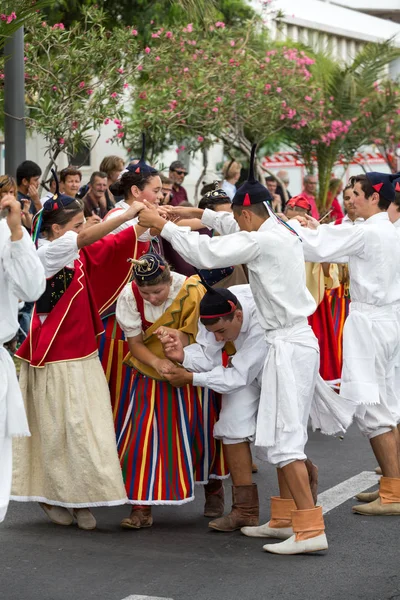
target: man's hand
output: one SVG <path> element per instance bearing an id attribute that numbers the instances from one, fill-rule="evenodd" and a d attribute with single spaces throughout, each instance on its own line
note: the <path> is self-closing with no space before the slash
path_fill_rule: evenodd
<path id="1" fill-rule="evenodd" d="M 314 230 L 318 229 L 319 225 L 319 223 L 316 219 L 311 216 L 306 214 L 305 217 L 305 218 L 307 222 L 307 227 Z"/>
<path id="2" fill-rule="evenodd" d="M 160 231 L 162 230 L 166 222 L 166 221 L 159 213 L 156 207 L 150 203 L 145 200 L 144 201 L 145 208 L 139 212 L 139 223 L 142 227 L 149 228 L 154 228 Z"/>
<path id="3" fill-rule="evenodd" d="M 39 195 L 38 187 L 35 187 L 37 186 L 31 184 L 28 188 L 28 195 L 31 199 L 36 209 L 36 210 L 40 210 L 41 206 L 41 203 Z"/>
<path id="4" fill-rule="evenodd" d="M 178 221 L 182 219 L 187 219 L 196 218 L 201 219 L 204 211 L 205 210 L 194 207 L 190 207 L 172 206 L 168 205 L 163 207 L 164 210 L 167 214 L 169 220 L 174 221 Z"/>
<path id="5" fill-rule="evenodd" d="M 12 194 L 7 194 L 3 196 L 0 202 L 0 210 L 9 210 L 6 218 L 8 226 L 11 232 L 11 241 L 16 241 L 20 240 L 23 236 L 23 232 L 21 224 L 21 205 Z"/>
<path id="6" fill-rule="evenodd" d="M 164 355 L 169 359 L 181 363 L 184 359 L 184 350 L 183 344 L 178 331 L 165 328 L 160 327 L 156 332 L 157 335 L 163 347 Z"/>
<path id="7" fill-rule="evenodd" d="M 192 373 L 181 367 L 175 367 L 174 372 L 165 375 L 165 377 L 169 383 L 175 387 L 182 387 L 185 385 L 193 383 L 193 373 Z"/>

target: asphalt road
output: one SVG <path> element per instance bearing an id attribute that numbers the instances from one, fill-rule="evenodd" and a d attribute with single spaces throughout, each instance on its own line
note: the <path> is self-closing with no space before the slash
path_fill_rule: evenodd
<path id="1" fill-rule="evenodd" d="M 60 527 L 50 523 L 37 505 L 12 503 L 6 521 L 0 527 L 0 600 L 121 600 L 136 595 L 181 600 L 400 600 L 400 517 L 365 517 L 351 513 L 352 500 L 345 502 L 326 515 L 326 527 L 330 546 L 328 553 L 288 557 L 275 556 L 262 551 L 263 540 L 246 538 L 238 532 L 225 534 L 207 530 L 207 520 L 202 516 L 203 492 L 199 487 L 195 502 L 179 507 L 155 507 L 154 512 L 155 525 L 150 529 L 130 532 L 120 529 L 119 522 L 130 510 L 126 507 L 94 510 L 99 528 L 91 532 L 80 531 L 76 526 Z M 351 428 L 344 441 L 311 433 L 308 448 L 308 455 L 318 464 L 320 471 L 320 492 L 324 491 L 361 472 L 374 470 L 375 462 L 368 444 L 355 428 Z M 262 523 L 268 520 L 268 497 L 277 492 L 273 468 L 259 462 L 259 473 L 254 476 L 259 485 Z M 229 481 L 225 483 L 227 503 L 230 503 Z"/>

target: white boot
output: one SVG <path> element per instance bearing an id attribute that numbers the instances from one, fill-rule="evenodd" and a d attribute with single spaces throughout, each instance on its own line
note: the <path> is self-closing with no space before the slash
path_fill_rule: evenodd
<path id="1" fill-rule="evenodd" d="M 285 555 L 290 555 L 308 553 L 316 552 L 326 550 L 328 549 L 328 542 L 325 533 L 318 536 L 304 540 L 296 541 L 296 536 L 294 535 L 285 541 L 277 544 L 268 544 L 263 546 L 264 550 L 271 553 Z"/>
<path id="2" fill-rule="evenodd" d="M 293 531 L 292 527 L 280 528 L 274 528 L 269 526 L 270 521 L 258 527 L 242 527 L 240 532 L 249 537 L 266 538 L 275 538 L 285 540 L 293 536 Z"/>

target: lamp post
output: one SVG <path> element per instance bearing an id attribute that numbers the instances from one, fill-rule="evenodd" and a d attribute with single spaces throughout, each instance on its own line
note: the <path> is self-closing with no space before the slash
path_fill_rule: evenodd
<path id="1" fill-rule="evenodd" d="M 15 176 L 17 166 L 26 159 L 26 143 L 25 110 L 24 54 L 24 30 L 22 26 L 8 39 L 4 48 L 4 52 L 6 59 L 4 73 L 4 112 L 5 116 L 4 123 L 5 147 L 5 172 L 10 175 Z"/>

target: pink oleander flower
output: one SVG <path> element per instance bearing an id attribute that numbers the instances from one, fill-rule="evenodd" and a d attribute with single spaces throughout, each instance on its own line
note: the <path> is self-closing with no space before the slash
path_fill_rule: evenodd
<path id="1" fill-rule="evenodd" d="M 271 84 L 267 84 L 269 83 L 265 84 L 264 89 L 267 91 L 271 90 Z"/>
<path id="2" fill-rule="evenodd" d="M 124 72 L 124 69 L 121 67 L 117 69 L 117 72 L 121 74 L 125 73 Z"/>
<path id="3" fill-rule="evenodd" d="M 156 61 L 160 61 L 160 57 L 158 56 L 156 56 L 155 59 Z"/>
<path id="4" fill-rule="evenodd" d="M 110 123 L 110 119 L 108 118 L 107 117 L 104 121 L 104 124 L 107 125 Z"/>
<path id="5" fill-rule="evenodd" d="M 307 95 L 303 98 L 307 101 L 310 102 L 312 101 L 312 97 L 308 95 Z"/>
<path id="6" fill-rule="evenodd" d="M 125 133 L 124 135 L 124 132 L 121 132 L 117 134 L 117 138 L 121 138 L 120 139 L 124 137 Z"/>
<path id="7" fill-rule="evenodd" d="M 92 95 L 94 91 L 93 89 L 88 89 L 87 92 L 88 95 Z"/>
<path id="8" fill-rule="evenodd" d="M 142 65 L 138 65 L 137 69 L 138 71 L 142 71 L 143 70 L 143 66 Z"/>
<path id="9" fill-rule="evenodd" d="M 118 97 L 118 94 L 115 92 L 114 92 L 109 96 L 114 99 Z"/>
<path id="10" fill-rule="evenodd" d="M 6 17 L 6 21 L 8 25 L 9 24 L 14 20 L 17 18 L 16 13 L 13 11 L 11 14 Z"/>
<path id="11" fill-rule="evenodd" d="M 65 140 L 64 138 L 60 138 L 58 141 L 58 142 L 60 145 L 64 145 L 65 144 Z"/>
<path id="12" fill-rule="evenodd" d="M 110 142 L 110 139 L 108 139 L 104 141 L 106 142 L 104 143 L 108 143 L 107 144 Z"/>
<path id="13" fill-rule="evenodd" d="M 183 72 L 189 72 L 189 68 L 187 67 L 186 66 L 183 70 Z"/>
<path id="14" fill-rule="evenodd" d="M 85 83 L 86 82 L 82 81 L 80 82 L 78 87 L 82 89 L 83 88 L 85 87 Z"/>
<path id="15" fill-rule="evenodd" d="M 145 49 L 145 53 L 148 54 L 152 51 L 151 50 L 150 47 L 146 47 Z"/>
<path id="16" fill-rule="evenodd" d="M 186 29 L 188 33 L 191 33 L 193 30 L 193 24 L 191 23 L 187 25 Z"/>
<path id="17" fill-rule="evenodd" d="M 44 21 L 41 23 L 42 27 L 46 27 L 47 26 L 47 22 Z"/>
<path id="18" fill-rule="evenodd" d="M 167 39 L 168 38 L 169 39 L 173 37 L 173 33 L 171 31 L 167 31 L 165 35 Z"/>
<path id="19" fill-rule="evenodd" d="M 53 91 L 57 91 L 58 89 L 58 87 L 57 86 L 53 86 L 52 89 Z"/>
<path id="20" fill-rule="evenodd" d="M 216 96 L 215 102 L 220 102 L 218 103 L 222 102 L 223 98 L 222 100 L 222 97 L 218 96 L 217 98 Z"/>
<path id="21" fill-rule="evenodd" d="M 114 124 L 118 125 L 122 124 L 121 123 L 120 119 L 116 118 L 113 120 Z"/>
<path id="22" fill-rule="evenodd" d="M 217 113 L 219 109 L 217 107 L 213 107 L 212 110 L 212 111 L 216 113 L 216 111 Z"/>
<path id="23" fill-rule="evenodd" d="M 131 35 L 136 36 L 138 35 L 138 31 L 136 29 L 132 29 L 131 31 Z"/>
<path id="24" fill-rule="evenodd" d="M 124 83 L 123 86 L 124 90 L 125 89 L 129 88 L 129 84 L 128 83 Z"/>
<path id="25" fill-rule="evenodd" d="M 221 21 L 219 21 L 215 23 L 215 27 L 218 28 L 224 29 L 225 27 L 225 23 Z"/>
<path id="26" fill-rule="evenodd" d="M 78 125 L 78 122 L 77 121 L 73 121 L 71 127 L 72 125 L 72 129 L 74 130 L 77 129 Z"/>
<path id="27" fill-rule="evenodd" d="M 281 93 L 282 92 L 282 88 L 281 87 L 277 87 L 276 90 L 277 93 Z"/>
<path id="28" fill-rule="evenodd" d="M 230 46 L 233 47 L 235 46 L 235 41 L 233 40 L 230 41 Z"/>
<path id="29" fill-rule="evenodd" d="M 146 99 L 147 97 L 147 93 L 144 91 L 143 91 L 139 93 L 139 98 L 142 99 Z"/>
<path id="30" fill-rule="evenodd" d="M 198 136 L 197 139 L 197 141 L 201 143 L 202 142 L 204 141 L 204 137 L 200 136 Z"/>

